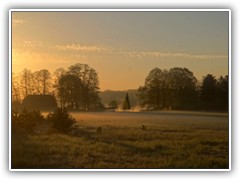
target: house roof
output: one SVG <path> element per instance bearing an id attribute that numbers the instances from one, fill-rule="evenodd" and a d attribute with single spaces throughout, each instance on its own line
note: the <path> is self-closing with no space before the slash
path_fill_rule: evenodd
<path id="1" fill-rule="evenodd" d="M 55 97 L 52 95 L 29 95 L 25 97 L 22 104 L 23 106 L 23 107 L 31 109 L 40 109 L 38 110 L 52 109 L 57 107 L 57 105 Z"/>

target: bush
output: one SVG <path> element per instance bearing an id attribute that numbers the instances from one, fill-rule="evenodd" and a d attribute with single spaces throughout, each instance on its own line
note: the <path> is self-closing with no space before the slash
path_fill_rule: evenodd
<path id="1" fill-rule="evenodd" d="M 12 125 L 11 123 L 12 130 L 12 134 L 17 136 L 20 135 L 20 136 L 24 135 L 33 134 L 41 132 L 41 128 L 46 126 L 51 127 L 56 131 L 63 133 L 68 133 L 73 127 L 73 126 L 76 122 L 74 118 L 73 119 L 67 110 L 68 109 L 64 109 L 58 108 L 55 112 L 51 113 L 50 112 L 46 118 L 42 115 L 40 111 L 23 109 L 22 111 L 12 111 Z"/>
<path id="2" fill-rule="evenodd" d="M 22 135 L 27 134 L 31 134 L 35 133 L 35 130 L 38 124 L 39 125 L 42 121 L 43 123 L 44 118 L 40 112 L 41 111 L 23 109 L 22 111 L 12 111 L 12 132 L 13 134 Z"/>
<path id="3" fill-rule="evenodd" d="M 76 122 L 74 118 L 71 116 L 66 108 L 58 108 L 52 113 L 48 114 L 47 119 L 48 120 L 52 122 L 52 127 L 59 132 L 63 133 L 67 133 L 71 130 L 73 126 Z"/>

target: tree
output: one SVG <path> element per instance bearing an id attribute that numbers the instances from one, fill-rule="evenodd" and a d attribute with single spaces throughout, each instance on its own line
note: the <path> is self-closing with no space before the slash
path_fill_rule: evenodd
<path id="1" fill-rule="evenodd" d="M 61 108 L 66 107 L 72 109 L 78 109 L 79 107 L 79 103 L 81 102 L 82 98 L 80 95 L 82 90 L 82 83 L 79 77 L 76 76 L 71 74 L 67 74 L 61 76 L 58 82 L 58 91 L 57 95 L 60 100 L 60 102 Z"/>
<path id="2" fill-rule="evenodd" d="M 203 108 L 206 109 L 211 110 L 216 109 L 216 98 L 217 82 L 216 78 L 212 75 L 211 74 L 207 74 L 204 78 L 203 76 L 203 82 L 201 88 L 201 100 L 203 104 Z"/>
<path id="3" fill-rule="evenodd" d="M 151 107 L 155 109 L 159 109 L 165 107 L 166 105 L 166 96 L 168 92 L 167 85 L 166 87 L 167 81 L 167 72 L 166 70 L 162 71 L 162 70 L 158 68 L 154 68 L 154 69 L 150 71 L 150 72 L 145 80 L 145 84 L 144 86 L 140 86 L 139 91 L 139 96 L 141 101 L 141 105 L 146 105 L 150 108 Z"/>
<path id="4" fill-rule="evenodd" d="M 69 67 L 68 73 L 76 76 L 81 80 L 82 84 L 81 89 L 82 87 L 81 94 L 81 100 L 80 109 L 87 110 L 92 107 L 97 106 L 98 106 L 99 99 L 98 95 L 99 85 L 98 75 L 96 71 L 92 68 L 87 65 L 88 64 L 82 64 L 78 63 Z"/>
<path id="5" fill-rule="evenodd" d="M 35 71 L 33 74 L 34 89 L 34 94 L 41 94 L 41 86 L 40 82 L 41 80 L 39 75 L 39 71 Z"/>
<path id="6" fill-rule="evenodd" d="M 123 105 L 123 110 L 130 110 L 131 108 L 131 106 L 128 94 L 127 92 L 125 98 Z"/>
<path id="7" fill-rule="evenodd" d="M 21 100 L 20 93 L 20 85 L 18 79 L 18 78 L 13 72 L 12 77 L 12 102 L 18 102 L 18 104 Z"/>
<path id="8" fill-rule="evenodd" d="M 40 70 L 38 73 L 39 78 L 42 89 L 42 94 L 44 95 L 50 91 L 51 85 L 51 73 L 46 69 L 42 69 L 44 70 Z"/>
<path id="9" fill-rule="evenodd" d="M 30 94 L 32 94 L 33 90 L 34 92 L 33 79 L 33 75 L 31 71 L 27 69 L 24 69 L 20 76 L 20 86 L 22 91 L 23 97 L 23 98 Z"/>
<path id="10" fill-rule="evenodd" d="M 167 78 L 168 78 L 167 82 L 168 86 L 167 88 L 169 92 L 167 98 L 168 96 L 168 103 L 167 101 L 168 106 L 169 106 L 175 109 L 191 109 L 195 106 L 197 98 L 196 86 L 197 80 L 191 71 L 190 71 L 186 68 L 182 68 L 176 67 L 169 70 Z"/>
<path id="11" fill-rule="evenodd" d="M 228 110 L 228 76 L 226 75 L 225 77 L 221 76 L 220 77 L 217 82 L 217 87 L 216 102 L 219 109 L 220 110 L 226 110 L 224 111 Z"/>
<path id="12" fill-rule="evenodd" d="M 64 133 L 68 133 L 73 127 L 76 122 L 76 120 L 71 116 L 66 108 L 58 108 L 52 113 L 48 114 L 47 118 L 52 124 L 53 128 L 59 132 Z"/>
<path id="13" fill-rule="evenodd" d="M 54 94 L 57 98 L 56 97 L 57 103 L 61 105 L 60 98 L 58 98 L 59 96 L 58 97 L 59 93 L 58 95 L 59 91 L 58 93 L 59 89 L 59 82 L 62 76 L 65 75 L 66 75 L 66 70 L 63 68 L 58 68 L 58 70 L 57 68 L 53 74 L 52 79 L 52 80 L 53 96 Z"/>
<path id="14" fill-rule="evenodd" d="M 52 77 L 53 85 L 54 88 L 57 88 L 59 79 L 64 75 L 66 74 L 66 70 L 63 68 L 59 68 L 54 71 L 56 72 L 54 72 Z"/>
<path id="15" fill-rule="evenodd" d="M 42 94 L 44 95 L 50 92 L 51 88 L 51 73 L 46 69 L 41 70 L 39 71 L 35 71 L 33 74 L 30 70 L 24 69 L 24 70 L 21 75 L 21 84 L 24 91 L 24 97 L 25 97 L 30 94 Z"/>
<path id="16" fill-rule="evenodd" d="M 139 95 L 142 105 L 147 105 L 147 107 L 157 109 L 163 109 L 167 108 L 174 109 L 190 109 L 194 108 L 195 101 L 197 96 L 196 89 L 196 83 L 197 81 L 192 72 L 185 68 L 181 68 L 177 67 L 169 70 L 169 71 L 156 68 L 152 69 L 149 74 L 145 80 L 145 86 L 140 86 L 139 91 Z"/>

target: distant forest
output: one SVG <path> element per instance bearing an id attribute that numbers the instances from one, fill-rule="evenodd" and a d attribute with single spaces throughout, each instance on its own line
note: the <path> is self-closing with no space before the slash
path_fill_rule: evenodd
<path id="1" fill-rule="evenodd" d="M 217 78 L 211 74 L 207 74 L 201 81 L 198 81 L 191 71 L 186 68 L 175 67 L 168 70 L 157 68 L 152 69 L 146 77 L 144 85 L 135 90 L 119 91 L 99 91 L 99 79 L 96 70 L 85 64 L 78 63 L 71 66 L 66 70 L 62 68 L 57 69 L 52 75 L 47 69 L 33 72 L 29 69 L 25 69 L 19 74 L 12 74 L 12 103 L 13 107 L 20 106 L 26 97 L 30 95 L 52 95 L 56 100 L 59 107 L 65 107 L 71 110 L 82 110 L 80 111 L 96 110 L 108 108 L 120 108 L 126 95 L 129 96 L 131 107 L 140 106 L 148 110 L 159 110 L 163 109 L 174 110 L 199 110 L 222 111 L 228 111 L 228 75 Z"/>

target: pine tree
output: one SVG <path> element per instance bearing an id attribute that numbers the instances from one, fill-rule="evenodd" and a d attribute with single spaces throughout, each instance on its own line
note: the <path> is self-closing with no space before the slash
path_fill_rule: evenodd
<path id="1" fill-rule="evenodd" d="M 127 92 L 123 105 L 123 110 L 130 110 L 131 108 L 129 97 Z"/>

